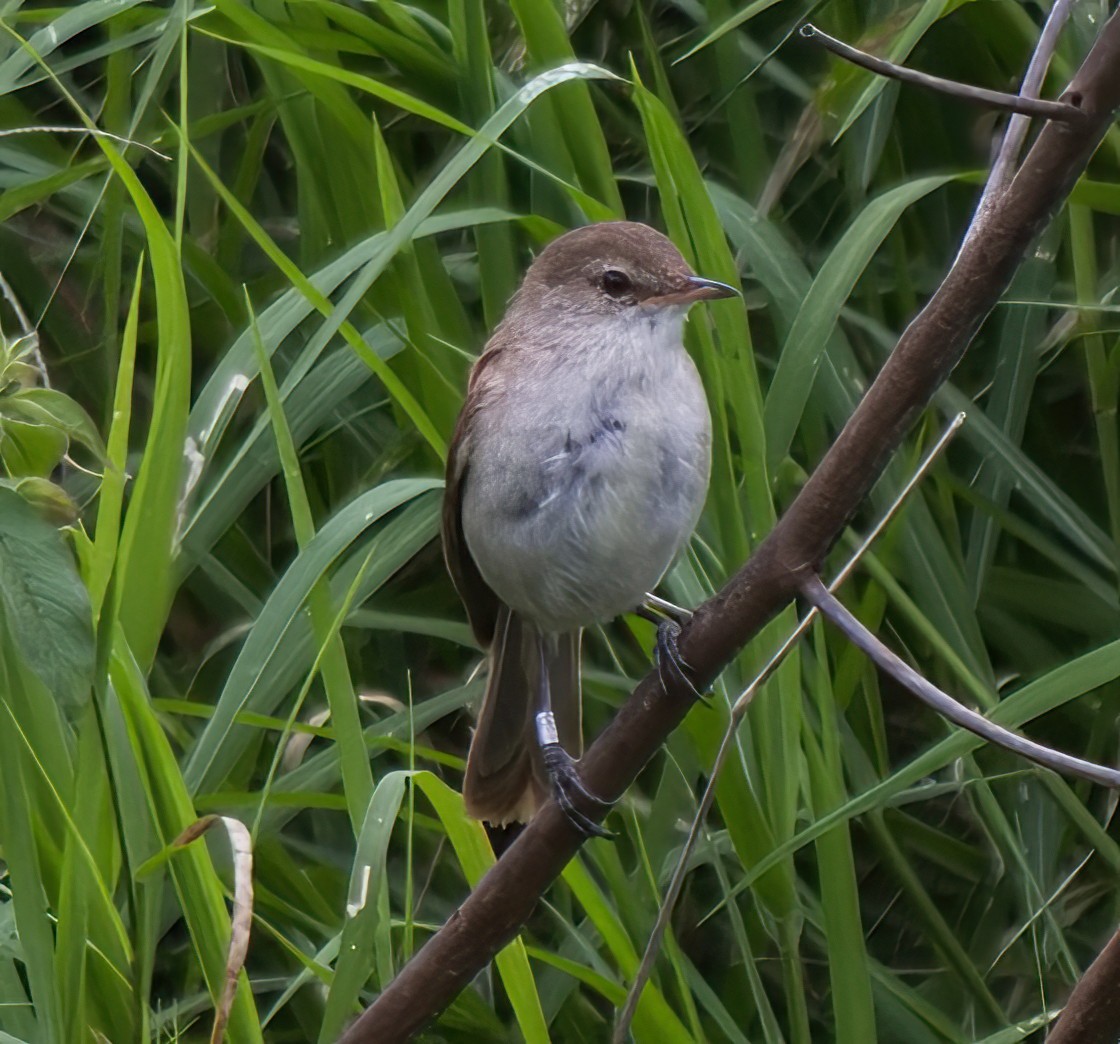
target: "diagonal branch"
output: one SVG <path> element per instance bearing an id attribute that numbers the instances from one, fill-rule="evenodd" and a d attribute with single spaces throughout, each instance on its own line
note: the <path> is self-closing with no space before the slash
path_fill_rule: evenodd
<path id="1" fill-rule="evenodd" d="M 808 574 L 802 584 L 801 591 L 805 598 L 876 665 L 934 711 L 959 726 L 1026 759 L 1058 772 L 1079 777 L 1112 788 L 1120 787 L 1120 771 L 1066 754 L 1017 735 L 962 704 L 930 682 L 889 649 L 856 618 L 814 574 Z"/>
<path id="2" fill-rule="evenodd" d="M 992 204 L 984 219 L 984 236 L 968 236 L 945 280 L 907 330 L 844 429 L 780 521 L 737 574 L 718 594 L 700 607 L 682 636 L 681 650 L 701 687 L 708 685 L 745 644 L 796 595 L 805 576 L 816 569 L 939 385 L 945 380 L 1008 285 L 1027 250 L 1067 196 L 1109 126 L 1120 101 L 1120 16 L 1111 16 L 1068 89 L 1079 97 L 1083 120 L 1047 123 L 1009 186 Z M 344 1044 L 406 1040 L 428 1024 L 515 935 L 541 897 L 582 843 L 555 802 L 548 802 L 462 905 L 344 1035 Z M 611 799 L 620 796 L 684 717 L 693 702 L 687 694 L 663 692 L 654 671 L 643 680 L 584 757 L 581 768 L 590 790 Z"/>
<path id="3" fill-rule="evenodd" d="M 1120 1038 L 1120 991 L 1115 987 L 1120 980 L 1120 930 L 1112 937 L 1075 987 L 1046 1043 L 1049 1044 L 1112 1044 Z"/>

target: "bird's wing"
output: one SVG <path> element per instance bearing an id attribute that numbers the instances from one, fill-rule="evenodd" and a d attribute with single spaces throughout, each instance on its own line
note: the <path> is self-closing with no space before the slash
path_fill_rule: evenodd
<path id="1" fill-rule="evenodd" d="M 448 453 L 442 517 L 442 539 L 445 560 L 454 585 L 465 607 L 474 635 L 482 647 L 488 647 L 493 639 L 501 601 L 483 578 L 469 550 L 464 533 L 462 519 L 462 503 L 469 478 L 473 420 L 490 382 L 486 377 L 491 365 L 501 354 L 499 346 L 487 350 L 479 359 L 471 373 L 466 401 L 459 416 Z"/>

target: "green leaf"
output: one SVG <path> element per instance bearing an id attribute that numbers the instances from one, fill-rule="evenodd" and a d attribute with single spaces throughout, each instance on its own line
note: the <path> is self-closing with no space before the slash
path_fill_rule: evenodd
<path id="1" fill-rule="evenodd" d="M 563 878 L 609 949 L 625 980 L 631 981 L 638 968 L 639 960 L 637 951 L 612 903 L 592 878 L 578 855 L 564 870 Z M 643 988 L 634 1017 L 634 1028 L 636 1039 L 686 1044 L 693 1038 L 668 1004 L 664 995 L 654 982 L 650 981 Z"/>
<path id="2" fill-rule="evenodd" d="M 154 712 L 140 667 L 130 655 L 119 626 L 113 639 L 110 668 L 112 713 L 119 714 L 127 739 L 130 762 L 127 767 L 140 784 L 139 795 L 155 826 L 156 842 L 142 856 L 146 859 L 171 843 L 197 817 L 173 751 Z M 214 1004 L 222 994 L 230 927 L 222 887 L 205 846 L 193 845 L 178 852 L 168 867 L 189 932 L 192 946 Z M 230 1039 L 255 1044 L 263 1040 L 247 975 L 242 971 L 230 1020 Z M 128 809 L 131 816 L 140 810 Z"/>
<path id="3" fill-rule="evenodd" d="M 291 639 L 291 630 L 317 581 L 328 571 L 341 553 L 382 516 L 424 493 L 440 487 L 439 480 L 395 480 L 360 495 L 326 523 L 293 562 L 270 597 L 252 629 L 222 691 L 212 717 L 189 757 L 183 773 L 192 792 L 212 788 L 217 780 L 222 778 L 246 742 L 245 732 L 235 729 L 234 720 L 243 709 L 271 710 L 282 697 L 269 673 L 275 659 Z"/>
<path id="4" fill-rule="evenodd" d="M 73 525 L 80 514 L 77 505 L 61 487 L 46 479 L 34 476 L 29 476 L 25 478 L 0 480 L 0 486 L 14 490 L 36 510 L 45 521 L 57 528 Z"/>
<path id="5" fill-rule="evenodd" d="M 168 614 L 175 585 L 173 566 L 183 476 L 186 472 L 186 435 L 189 406 L 191 345 L 190 318 L 179 250 L 158 211 L 133 169 L 105 137 L 94 138 L 129 194 L 144 227 L 150 253 L 156 296 L 158 349 L 155 373 L 155 395 L 147 441 L 120 541 L 119 560 L 120 583 L 117 613 L 136 657 L 145 668 L 150 666 Z M 84 110 L 52 73 L 52 79 L 90 129 L 95 129 Z"/>
<path id="6" fill-rule="evenodd" d="M 16 477 L 29 476 L 46 477 L 56 468 L 67 450 L 68 439 L 65 433 L 51 425 L 25 422 L 0 413 L 0 456 L 8 473 Z"/>
<path id="7" fill-rule="evenodd" d="M 887 807 L 909 788 L 918 785 L 929 776 L 984 745 L 985 741 L 971 732 L 955 729 L 951 734 L 884 779 L 817 820 L 750 869 L 745 880 L 736 885 L 736 891 L 748 886 L 768 869 L 823 835 L 838 823 L 847 821 L 873 809 Z M 1002 700 L 989 717 L 1006 728 L 1016 728 L 1120 678 L 1120 641 L 1112 642 L 1061 665 Z"/>
<path id="8" fill-rule="evenodd" d="M 425 771 L 414 774 L 416 783 L 434 807 L 470 886 L 474 889 L 495 860 L 483 824 L 466 817 L 461 795 L 432 773 Z M 522 939 L 518 938 L 507 945 L 494 959 L 515 1014 L 522 1037 L 528 1044 L 546 1044 L 551 1039 Z"/>
<path id="9" fill-rule="evenodd" d="M 35 797 L 40 788 L 30 786 L 29 758 L 11 722 L 18 719 L 24 708 L 35 705 L 35 696 L 42 697 L 41 682 L 25 667 L 19 643 L 14 639 L 6 619 L 0 620 L 0 702 L 6 720 L 0 723 L 0 834 L 4 839 L 5 860 L 21 960 L 41 1039 L 60 1040 L 62 1015 L 54 974 L 55 947 L 49 912 L 42 853 L 37 842 L 34 823 L 38 818 Z M 0 500 L 3 505 L 6 497 L 16 495 L 6 493 Z"/>
<path id="10" fill-rule="evenodd" d="M 408 772 L 398 771 L 388 774 L 379 781 L 371 797 L 357 837 L 357 844 L 351 872 L 346 907 L 346 919 L 342 930 L 334 974 L 328 993 L 318 1039 L 321 1044 L 332 1044 L 359 1009 L 359 995 L 375 968 L 375 934 L 379 929 L 387 933 L 388 927 L 379 916 L 379 899 L 384 879 L 389 843 L 406 789 Z"/>
<path id="11" fill-rule="evenodd" d="M 942 17 L 954 6 L 950 0 L 925 0 L 914 16 L 893 41 L 884 56 L 894 62 L 902 64 L 932 24 Z M 833 138 L 835 144 L 887 86 L 889 82 L 887 78 L 859 69 L 854 75 L 857 82 L 862 82 L 866 85 L 841 121 L 839 129 Z"/>
<path id="12" fill-rule="evenodd" d="M 0 605 L 12 639 L 24 659 L 68 714 L 74 714 L 88 699 L 94 664 L 93 633 L 89 600 L 70 553 L 60 535 L 13 490 L 0 488 Z"/>
<path id="13" fill-rule="evenodd" d="M 333 1041 L 356 1005 L 358 993 L 373 970 L 374 934 L 378 929 L 377 899 L 385 871 L 387 848 L 405 791 L 405 783 L 409 778 L 422 790 L 435 809 L 469 885 L 473 888 L 495 861 L 483 825 L 466 817 L 461 796 L 429 771 L 399 771 L 388 774 L 378 783 L 362 826 L 350 882 L 347 913 L 334 980 L 328 997 L 327 1012 L 319 1037 L 320 1044 Z M 524 1040 L 533 1044 L 545 1044 L 550 1038 L 523 943 L 519 938 L 503 949 L 495 959 Z"/>
<path id="14" fill-rule="evenodd" d="M 777 368 L 767 393 L 764 413 L 768 467 L 772 473 L 786 456 L 801 420 L 821 358 L 840 314 L 857 282 L 873 256 L 905 210 L 915 202 L 954 179 L 944 175 L 918 179 L 887 191 L 870 202 L 856 217 L 827 258 L 813 282 L 781 350 Z"/>
<path id="15" fill-rule="evenodd" d="M 105 449 L 99 433 L 87 412 L 71 397 L 55 389 L 37 387 L 22 389 L 0 400 L 0 416 L 17 418 L 32 423 L 52 426 L 66 435 L 67 439 L 79 442 L 92 452 L 100 461 L 104 459 Z"/>

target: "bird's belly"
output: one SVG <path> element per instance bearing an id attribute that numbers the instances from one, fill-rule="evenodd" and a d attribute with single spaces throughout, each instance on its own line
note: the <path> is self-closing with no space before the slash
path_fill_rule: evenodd
<path id="1" fill-rule="evenodd" d="M 654 588 L 692 532 L 703 504 L 708 478 L 708 436 L 705 411 L 695 428 L 676 429 L 670 437 L 665 431 L 609 419 L 602 429 L 576 441 L 569 436 L 558 451 L 542 460 L 525 461 L 522 482 L 480 483 L 475 488 L 481 497 L 494 488 L 521 489 L 518 496 L 502 498 L 501 511 L 480 510 L 468 490 L 463 517 L 468 545 L 485 579 L 503 601 L 547 630 L 564 631 L 614 617 L 639 605 L 646 592 Z"/>

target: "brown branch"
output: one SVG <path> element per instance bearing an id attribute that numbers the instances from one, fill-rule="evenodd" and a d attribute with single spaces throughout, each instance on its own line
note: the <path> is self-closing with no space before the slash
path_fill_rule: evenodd
<path id="1" fill-rule="evenodd" d="M 1053 1031 L 1047 1038 L 1046 1044 L 1114 1044 L 1120 1037 L 1120 936 L 1119 930 L 1110 940 L 1076 985 L 1059 1018 Z"/>
<path id="2" fill-rule="evenodd" d="M 938 386 L 944 381 L 1011 280 L 1029 246 L 1063 202 L 1103 136 L 1120 101 L 1120 17 L 1112 15 L 1071 84 L 1068 93 L 1079 96 L 1084 119 L 1046 124 L 1007 190 L 994 200 L 985 218 L 985 235 L 968 237 L 943 283 L 904 333 L 887 363 L 802 491 L 738 574 L 715 596 L 699 608 L 682 636 L 681 649 L 701 688 L 707 685 L 775 614 L 795 597 L 805 574 L 816 569 Z M 344 1044 L 405 1041 L 440 1013 L 516 933 L 582 842 L 555 803 L 548 802 L 459 908 L 343 1036 Z M 589 790 L 609 798 L 618 798 L 682 720 L 693 702 L 686 692 L 664 693 L 653 671 L 641 682 L 580 763 Z"/>
<path id="3" fill-rule="evenodd" d="M 959 702 L 922 676 L 881 642 L 826 588 L 816 574 L 807 574 L 801 586 L 801 593 L 819 612 L 835 626 L 878 667 L 938 714 L 989 742 L 1054 771 L 1082 778 L 1112 788 L 1120 788 L 1120 771 L 1072 756 L 1035 742 L 1008 730 Z"/>
<path id="4" fill-rule="evenodd" d="M 955 97 L 970 103 L 1022 115 L 1076 123 L 1085 119 L 1079 106 L 1061 101 L 1057 102 L 992 90 L 943 78 L 905 67 L 862 51 L 825 33 L 811 23 L 806 23 L 800 30 L 800 36 L 818 43 L 831 52 L 851 63 L 882 76 Z"/>

